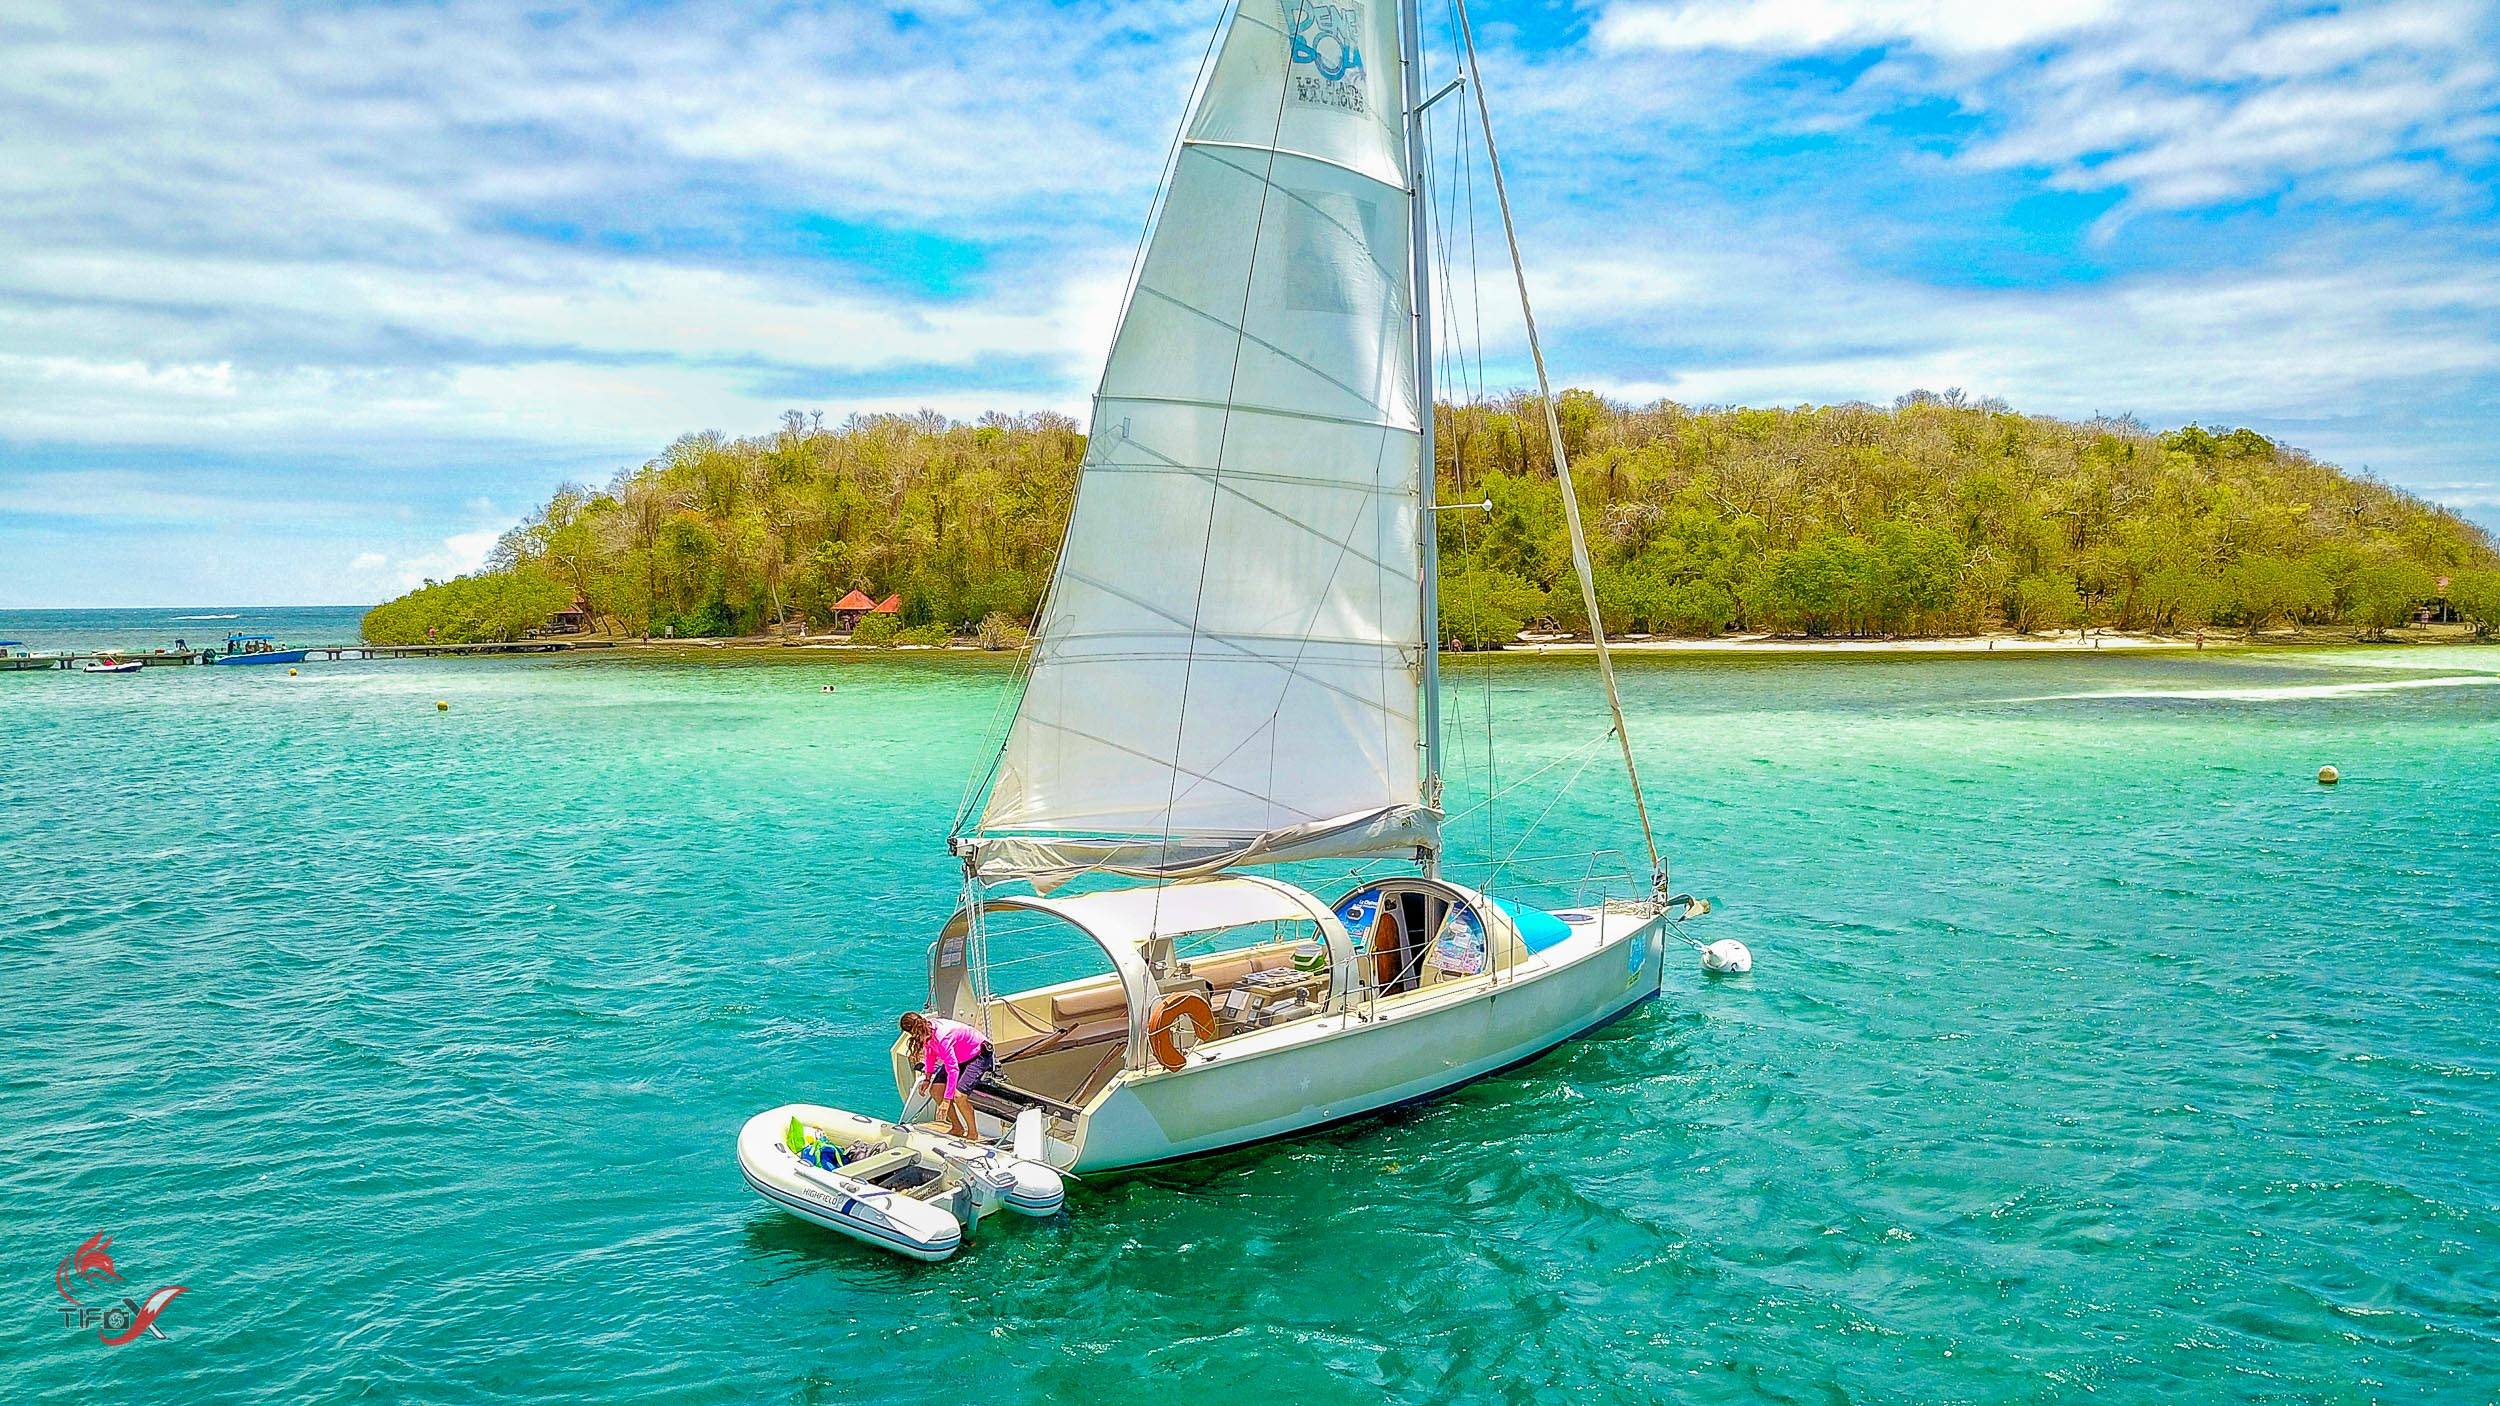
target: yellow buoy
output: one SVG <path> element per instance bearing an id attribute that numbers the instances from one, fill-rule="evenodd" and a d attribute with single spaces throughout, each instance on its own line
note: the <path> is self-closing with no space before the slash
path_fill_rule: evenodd
<path id="1" fill-rule="evenodd" d="M 289 678 L 298 676 L 298 670 L 291 667 L 288 671 Z"/>
<path id="2" fill-rule="evenodd" d="M 438 712 L 448 711 L 449 705 L 448 701 L 438 700 L 436 705 Z"/>
<path id="3" fill-rule="evenodd" d="M 2318 784 L 2331 786 L 2337 784 L 2340 779 L 2340 774 L 2337 768 L 2332 765 L 2321 766 L 2317 775 Z"/>

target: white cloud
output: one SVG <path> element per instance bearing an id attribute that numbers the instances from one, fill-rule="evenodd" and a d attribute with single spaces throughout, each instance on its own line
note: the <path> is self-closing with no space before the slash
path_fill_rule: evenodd
<path id="1" fill-rule="evenodd" d="M 1810 0 L 1645 0 L 1610 6 L 1595 28 L 1600 41 L 1613 46 L 1671 49 L 1733 49 L 1788 53 L 1905 42 L 1949 55 L 2026 48 L 2106 21 L 2119 7 L 2117 0 Z"/>
<path id="2" fill-rule="evenodd" d="M 938 397 L 968 405 L 973 384 L 1033 387 L 984 399 L 1066 406 L 1089 380 L 1159 149 L 1208 18 L 1152 0 L 1116 0 L 1074 13 L 944 3 L 917 11 L 748 7 L 706 0 L 669 10 L 530 12 L 484 0 L 435 8 L 128 7 L 111 15 L 63 6 L 13 15 L 0 72 L 0 439 L 246 452 L 316 448 L 411 459 L 446 443 L 535 443 L 624 454 L 697 426 L 756 429 L 793 404 L 849 409 Z M 616 400 L 530 400 L 573 390 Z"/>
<path id="3" fill-rule="evenodd" d="M 276 498 L 253 492 L 218 491 L 184 483 L 166 474 L 111 468 L 44 470 L 0 475 L 0 514 L 71 518 L 101 524 L 185 524 L 211 531 L 244 527 L 333 522 L 352 518 L 358 510 L 352 503 L 302 498 Z"/>
<path id="4" fill-rule="evenodd" d="M 1213 8 L 1194 0 L 1089 0 L 1082 5 L 750 6 L 724 0 L 530 10 L 488 0 L 410 6 L 86 6 L 19 0 L 0 34 L 0 514 L 164 524 L 262 524 L 264 547 L 322 525 L 319 563 L 233 547 L 227 576 L 369 592 L 475 567 L 510 512 L 564 477 L 598 479 L 690 430 L 761 431 L 782 411 L 1080 409 L 1100 361 L 1134 233 Z M 2320 446 L 2436 482 L 2492 482 L 2493 172 L 2500 167 L 2499 0 L 2406 0 L 2320 12 L 2292 0 L 1597 0 L 1588 43 L 1478 15 L 1515 192 L 1540 289 L 1565 380 L 1706 400 L 1883 398 L 1914 385 L 1964 384 L 2035 409 L 2312 424 Z M 2080 255 L 2012 218 L 2006 203 L 2042 191 L 2113 210 Z M 2030 289 L 1929 274 L 1971 248 Z M 1504 294 L 1488 194 L 1479 191 L 1488 304 Z M 2217 210 L 2245 218 L 2184 254 L 2165 244 Z M 1835 153 L 1811 169 L 1781 154 L 1801 145 Z M 1792 61 L 1876 51 L 1873 66 Z M 1493 384 L 1525 379 L 1515 354 Z"/>
<path id="5" fill-rule="evenodd" d="M 2500 101 L 2494 0 L 2393 0 L 2318 14 L 2284 0 L 2069 0 L 2019 5 L 1990 0 L 1618 0 L 1603 10 L 1593 32 L 1616 51 L 1738 50 L 1776 57 L 1881 48 L 1890 54 L 1859 82 L 1858 100 L 1875 109 L 1904 100 L 1945 99 L 1994 130 L 1965 154 L 1979 168 L 2038 168 L 2060 189 L 2120 192 L 2129 211 L 2194 209 L 2283 192 L 2336 201 L 2384 199 L 2418 193 L 2438 204 L 2454 202 L 2458 188 L 2423 163 L 2488 161 L 2486 126 Z"/>
<path id="6" fill-rule="evenodd" d="M 2443 381 L 2500 374 L 2500 269 L 2467 270 L 2405 258 L 2373 263 L 2292 264 L 2225 277 L 2168 275 L 2127 278 L 2081 288 L 1944 290 L 1902 279 L 1883 279 L 1812 253 L 1768 249 L 1660 259 L 1657 251 L 1585 259 L 1556 269 L 1545 311 L 1581 345 L 1619 343 L 1641 326 L 1713 328 L 1713 355 L 1667 378 L 1633 376 L 1615 382 L 1616 393 L 1703 402 L 1887 401 L 1904 390 L 1958 385 L 2002 396 L 2024 410 L 2076 415 L 2130 410 L 2160 421 L 2223 414 L 2291 419 L 2357 415 Z M 1778 319 L 1756 312 L 1770 289 L 1783 290 Z"/>

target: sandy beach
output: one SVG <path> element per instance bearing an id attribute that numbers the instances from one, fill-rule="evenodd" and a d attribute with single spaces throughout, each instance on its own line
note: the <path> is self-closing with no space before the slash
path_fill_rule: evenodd
<path id="1" fill-rule="evenodd" d="M 1610 649 L 1621 655 L 1818 656 L 1859 655 L 2051 655 L 2116 651 L 2229 653 L 2255 649 L 2464 644 L 2477 640 L 2470 626 L 2441 624 L 2411 626 L 2389 631 L 2383 639 L 2363 640 L 2348 628 L 2318 627 L 2269 631 L 2250 636 L 2238 632 L 2208 631 L 2202 637 L 2093 630 L 2035 634 L 1997 633 L 1974 636 L 1895 638 L 1858 637 L 1818 638 L 1751 633 L 1709 638 L 1626 636 L 1609 639 Z M 770 649 L 878 652 L 985 651 L 969 641 L 927 645 L 855 645 L 839 634 L 698 639 L 581 638 L 581 642 L 650 649 Z M 1532 633 L 1497 652 L 1504 656 L 1586 653 L 1594 647 L 1585 637 Z"/>

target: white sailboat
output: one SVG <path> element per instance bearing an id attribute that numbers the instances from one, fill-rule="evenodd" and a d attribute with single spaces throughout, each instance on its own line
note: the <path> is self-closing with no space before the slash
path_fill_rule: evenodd
<path id="1" fill-rule="evenodd" d="M 1651 884 L 1552 913 L 1492 898 L 1443 874 L 1426 107 L 1472 83 L 1424 96 L 1415 0 L 1236 0 L 1192 101 L 1099 384 L 1073 516 L 996 762 L 974 787 L 950 842 L 964 869 L 964 902 L 930 949 L 929 1010 L 981 1028 L 999 1061 L 974 1094 L 985 1137 L 1019 1130 L 1017 1154 L 1080 1173 L 1141 1166 L 1286 1135 L 1423 1097 L 1535 1056 L 1658 993 L 1668 930 L 1699 905 L 1669 895 L 1643 810 Z M 1105 972 L 1004 994 L 993 991 L 993 952 L 1002 930 L 1042 923 L 1098 948 Z M 1321 896 L 1271 872 L 1315 861 L 1374 861 L 1347 891 Z M 1549 390 L 1548 419 L 1584 600 L 1598 614 Z M 933 1114 L 900 1040 L 892 1055 L 907 1120 Z M 1597 656 L 1623 764 L 1633 765 L 1601 631 Z"/>

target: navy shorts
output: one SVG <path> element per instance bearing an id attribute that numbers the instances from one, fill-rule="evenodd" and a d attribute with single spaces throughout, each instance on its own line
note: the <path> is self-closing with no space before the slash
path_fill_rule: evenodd
<path id="1" fill-rule="evenodd" d="M 959 1066 L 957 1081 L 958 1094 L 968 1093 L 994 1070 L 996 1063 L 994 1050 L 985 1046 L 981 1051 Z M 939 1088 L 942 1095 L 943 1084 Z"/>

